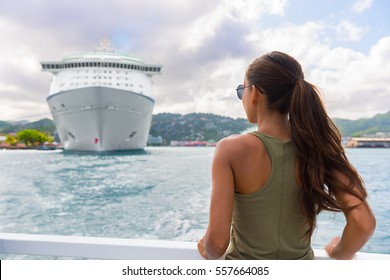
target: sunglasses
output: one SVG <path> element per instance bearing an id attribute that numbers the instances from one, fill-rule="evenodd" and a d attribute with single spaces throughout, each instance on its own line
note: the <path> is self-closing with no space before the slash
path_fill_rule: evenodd
<path id="1" fill-rule="evenodd" d="M 237 95 L 240 100 L 242 100 L 243 95 L 244 91 L 245 88 L 252 87 L 252 85 L 248 86 L 243 86 L 245 85 L 241 84 L 236 88 Z"/>

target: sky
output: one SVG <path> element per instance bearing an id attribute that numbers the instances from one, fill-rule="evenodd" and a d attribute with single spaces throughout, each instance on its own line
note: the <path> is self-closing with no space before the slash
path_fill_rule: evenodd
<path id="1" fill-rule="evenodd" d="M 241 102 L 237 99 L 235 89 L 243 80 L 248 65 L 256 58 L 267 52 L 275 50 L 285 52 L 296 58 L 302 65 L 306 80 L 318 86 L 322 91 L 326 108 L 330 117 L 352 119 L 365 118 L 390 111 L 390 0 L 226 0 L 99 0 L 14 0 L 10 1 L 0 0 L 0 120 L 31 120 L 51 117 L 46 100 L 52 76 L 48 73 L 41 71 L 40 61 L 60 60 L 65 56 L 94 50 L 103 38 L 109 39 L 113 48 L 149 63 L 163 63 L 163 74 L 153 78 L 154 113 L 211 113 L 236 118 L 245 116 Z"/>

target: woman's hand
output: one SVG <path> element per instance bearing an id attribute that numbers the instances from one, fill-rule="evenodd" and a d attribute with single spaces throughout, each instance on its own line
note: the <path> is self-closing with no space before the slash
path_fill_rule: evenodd
<path id="1" fill-rule="evenodd" d="M 339 237 L 334 237 L 329 244 L 324 247 L 326 248 L 324 248 L 329 257 L 333 259 L 337 259 L 341 260 L 341 259 L 345 260 L 352 259 L 354 255 L 350 256 L 340 256 L 338 248 L 338 245 L 340 245 L 341 238 Z"/>
<path id="2" fill-rule="evenodd" d="M 202 238 L 198 241 L 198 250 L 200 254 L 203 258 L 206 258 L 205 252 L 204 241 L 204 237 Z"/>

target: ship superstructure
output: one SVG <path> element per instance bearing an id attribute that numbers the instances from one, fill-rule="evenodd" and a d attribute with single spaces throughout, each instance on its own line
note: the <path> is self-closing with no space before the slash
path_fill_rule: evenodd
<path id="1" fill-rule="evenodd" d="M 53 74 L 53 78 L 47 100 L 54 122 L 65 150 L 100 151 L 109 151 L 143 149 L 146 145 L 151 123 L 154 100 L 152 96 L 152 76 L 161 73 L 162 65 L 156 64 L 147 64 L 140 60 L 111 50 L 97 50 L 97 51 L 69 56 L 60 61 L 41 62 L 42 69 Z"/>

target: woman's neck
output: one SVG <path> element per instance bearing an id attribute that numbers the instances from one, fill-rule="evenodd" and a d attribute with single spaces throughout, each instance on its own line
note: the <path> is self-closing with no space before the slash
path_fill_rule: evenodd
<path id="1" fill-rule="evenodd" d="M 267 111 L 269 112 L 259 113 L 257 118 L 258 122 L 258 131 L 262 133 L 276 138 L 282 140 L 290 140 L 288 118 L 286 113 L 285 115 L 275 111 Z"/>

